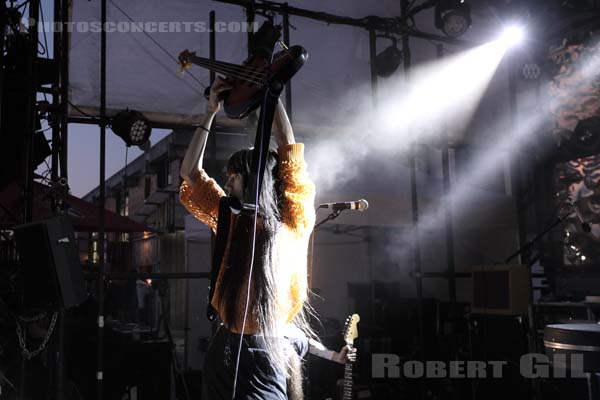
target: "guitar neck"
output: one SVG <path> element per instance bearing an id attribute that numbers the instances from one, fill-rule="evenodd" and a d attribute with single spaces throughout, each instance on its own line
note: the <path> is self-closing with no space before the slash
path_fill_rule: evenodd
<path id="1" fill-rule="evenodd" d="M 229 77 L 233 77 L 253 83 L 261 83 L 263 78 L 262 72 L 238 65 L 230 63 L 208 59 L 206 58 L 194 56 L 195 57 L 190 57 L 188 61 L 194 64 Z"/>
<path id="2" fill-rule="evenodd" d="M 352 363 L 346 362 L 345 365 L 344 379 L 343 392 L 343 400 L 351 400 L 353 399 L 352 394 L 352 388 L 353 384 L 352 377 L 352 367 L 353 369 Z"/>

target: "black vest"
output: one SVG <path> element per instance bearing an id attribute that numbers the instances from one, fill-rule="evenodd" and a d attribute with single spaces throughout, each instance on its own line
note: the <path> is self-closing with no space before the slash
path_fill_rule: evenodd
<path id="1" fill-rule="evenodd" d="M 225 196 L 220 199 L 218 214 L 218 218 L 215 245 L 213 251 L 209 288 L 207 311 L 207 317 L 211 322 L 215 320 L 218 315 L 217 310 L 212 306 L 211 302 L 214 295 L 215 287 L 219 272 L 227 245 L 227 242 L 231 225 L 231 208 L 240 209 L 241 205 L 238 199 L 230 196 Z"/>

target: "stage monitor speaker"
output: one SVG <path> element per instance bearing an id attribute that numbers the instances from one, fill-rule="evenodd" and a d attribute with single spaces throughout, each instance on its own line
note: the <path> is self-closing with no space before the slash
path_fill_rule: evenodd
<path id="1" fill-rule="evenodd" d="M 523 265 L 488 265 L 486 266 L 475 266 L 472 270 L 472 293 L 471 312 L 475 314 L 518 315 L 523 315 L 528 313 L 528 307 L 531 293 L 530 276 L 530 272 L 528 267 Z"/>
<path id="2" fill-rule="evenodd" d="M 79 305 L 86 297 L 82 271 L 78 255 L 78 251 L 71 223 L 67 216 L 59 216 L 50 219 L 17 226 L 14 229 L 18 252 L 23 274 L 23 307 L 27 310 L 61 309 Z"/>

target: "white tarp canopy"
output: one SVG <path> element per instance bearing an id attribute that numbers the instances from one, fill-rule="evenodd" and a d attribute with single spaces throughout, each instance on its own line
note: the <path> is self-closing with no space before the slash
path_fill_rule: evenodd
<path id="1" fill-rule="evenodd" d="M 209 14 L 213 9 L 217 17 L 216 56 L 218 60 L 240 64 L 247 57 L 247 33 L 238 30 L 245 29 L 246 16 L 243 7 L 207 0 L 107 0 L 107 66 L 107 107 L 110 114 L 128 107 L 145 113 L 151 120 L 178 123 L 184 123 L 204 112 L 204 88 L 209 82 L 209 71 L 195 66 L 181 78 L 176 59 L 182 50 L 189 49 L 204 57 L 209 57 Z M 343 98 L 351 94 L 353 89 L 370 85 L 369 33 L 363 28 L 332 24 L 291 15 L 290 43 L 304 46 L 309 52 L 308 62 L 292 80 L 294 121 L 302 124 L 335 126 L 330 110 Z M 100 102 L 100 32 L 101 0 L 72 2 L 71 19 L 72 25 L 70 57 L 70 101 L 92 115 L 97 115 Z M 371 15 L 394 18 L 399 15 L 399 0 L 365 1 L 330 0 L 326 2 L 315 0 L 290 0 L 289 6 L 354 18 L 363 18 Z M 412 38 L 411 43 L 412 60 L 415 64 L 436 58 L 435 42 L 428 40 Z M 480 22 L 473 25 L 464 38 L 480 41 L 485 39 L 494 24 Z M 432 10 L 428 10 L 418 15 L 418 30 L 442 35 L 433 26 Z M 379 38 L 377 42 L 378 52 L 390 45 L 389 39 Z M 256 20 L 260 25 L 265 18 L 257 14 Z M 282 16 L 275 16 L 275 23 L 282 23 Z M 454 46 L 450 46 L 451 52 L 460 51 Z M 72 115 L 77 115 L 77 110 L 71 109 Z"/>
<path id="2" fill-rule="evenodd" d="M 189 49 L 204 57 L 209 56 L 209 12 L 215 9 L 217 22 L 231 30 L 244 29 L 245 12 L 242 7 L 212 1 L 186 0 L 172 0 L 168 2 L 156 0 L 108 0 L 107 7 L 107 29 L 115 31 L 107 32 L 107 107 L 109 115 L 127 107 L 143 112 L 152 120 L 184 124 L 204 111 L 204 88 L 209 82 L 208 71 L 195 66 L 181 78 L 176 58 L 182 50 Z M 294 115 L 295 121 L 307 123 L 328 119 L 327 106 L 343 95 L 349 86 L 370 81 L 368 35 L 365 29 L 329 24 L 291 15 L 291 44 L 302 44 L 309 52 L 309 61 L 292 80 Z M 89 113 L 97 115 L 100 102 L 100 35 L 98 29 L 102 3 L 98 0 L 72 2 L 72 20 L 74 28 L 71 38 L 70 65 L 70 102 Z M 288 5 L 353 17 L 363 17 L 370 14 L 385 16 L 398 14 L 398 1 L 362 2 L 350 2 L 342 0 L 323 2 L 311 1 L 290 1 Z M 247 35 L 243 32 L 216 32 L 216 59 L 240 64 L 247 55 Z M 130 32 L 140 25 L 152 32 Z M 257 22 L 262 23 L 263 17 L 257 15 Z M 274 22 L 282 23 L 281 17 L 277 17 Z M 71 109 L 74 116 L 78 111 Z"/>

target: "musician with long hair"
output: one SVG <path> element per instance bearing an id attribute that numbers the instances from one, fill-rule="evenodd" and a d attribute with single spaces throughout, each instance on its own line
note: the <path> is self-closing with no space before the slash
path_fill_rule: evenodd
<path id="1" fill-rule="evenodd" d="M 314 200 L 316 187 L 309 177 L 303 155 L 304 145 L 295 142 L 290 122 L 280 100 L 275 113 L 272 129 L 278 152 L 269 150 L 260 195 L 256 237 L 253 241 L 254 222 L 250 223 L 239 215 L 239 206 L 232 206 L 223 211 L 222 200 L 225 195 L 242 204 L 251 177 L 252 149 L 243 149 L 236 152 L 228 159 L 226 170 L 228 181 L 223 190 L 202 168 L 202 161 L 210 126 L 221 106 L 219 95 L 230 87 L 227 81 L 217 78 L 211 88 L 205 119 L 196 131 L 182 163 L 181 175 L 184 180 L 180 188 L 180 200 L 190 213 L 210 227 L 219 237 L 220 219 L 227 216 L 229 223 L 224 254 L 220 263 L 211 304 L 218 313 L 221 323 L 209 346 L 203 373 L 203 399 L 231 399 L 235 380 L 235 399 L 282 399 L 302 397 L 299 355 L 284 337 L 287 328 L 294 325 L 311 338 L 312 333 L 307 322 L 305 307 L 307 296 L 307 244 L 315 222 Z M 238 365 L 238 349 L 241 339 L 241 348 Z M 253 272 L 249 281 L 250 266 Z"/>

